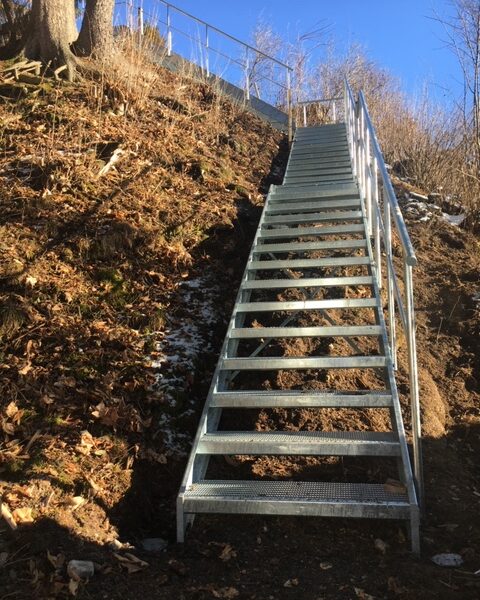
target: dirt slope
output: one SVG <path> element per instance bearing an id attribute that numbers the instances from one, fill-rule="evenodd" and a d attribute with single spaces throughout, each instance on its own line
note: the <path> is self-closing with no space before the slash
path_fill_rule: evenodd
<path id="1" fill-rule="evenodd" d="M 422 532 L 424 554 L 420 561 L 411 557 L 402 524 L 298 519 L 215 517 L 198 519 L 184 548 L 175 544 L 174 502 L 188 449 L 205 396 L 268 185 L 281 182 L 286 150 L 280 135 L 205 87 L 159 71 L 147 97 L 127 99 L 115 82 L 71 88 L 45 86 L 16 100 L 0 98 L 1 133 L 0 186 L 0 387 L 1 395 L 0 488 L 4 505 L 20 525 L 14 532 L 0 520 L 0 598 L 67 598 L 74 592 L 81 598 L 222 598 L 259 599 L 479 598 L 480 579 L 472 574 L 480 568 L 479 479 L 480 423 L 478 338 L 480 331 L 479 304 L 473 300 L 479 289 L 479 241 L 440 219 L 408 223 L 420 261 L 415 277 L 422 404 L 424 413 L 427 509 Z M 94 560 L 97 572 L 88 584 L 70 588 L 65 565 L 71 559 Z M 442 570 L 429 561 L 433 553 L 460 552 L 466 562 L 460 569 Z M 142 550 L 142 539 L 163 538 L 169 546 L 157 554 Z M 284 474 L 279 463 L 269 467 L 273 477 Z M 101 174 L 113 155 L 120 157 L 114 167 Z"/>

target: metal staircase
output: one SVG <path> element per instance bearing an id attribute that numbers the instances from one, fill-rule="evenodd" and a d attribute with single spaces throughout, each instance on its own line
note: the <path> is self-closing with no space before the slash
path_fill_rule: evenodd
<path id="1" fill-rule="evenodd" d="M 345 81 L 344 122 L 297 129 L 282 187 L 273 185 L 268 194 L 180 490 L 177 505 L 178 540 L 183 542 L 186 527 L 197 513 L 229 513 L 399 519 L 409 520 L 412 550 L 419 553 L 419 510 L 422 488 L 420 430 L 413 305 L 412 272 L 416 259 L 391 185 L 362 94 L 356 101 Z M 246 409 L 335 409 L 388 411 L 390 431 L 244 430 Z M 318 457 L 318 481 L 239 479 L 231 467 L 231 479 L 216 478 L 214 461 L 209 460 L 216 455 L 270 455 Z M 323 457 L 370 457 L 370 461 L 393 460 L 399 483 L 365 482 L 321 481 Z M 407 342 L 411 403 L 410 419 L 413 448 L 413 473 L 395 377 L 397 326 L 404 327 Z M 403 250 L 404 286 L 398 284 L 392 250 L 393 229 Z M 227 430 L 223 426 L 222 411 L 227 414 Z"/>

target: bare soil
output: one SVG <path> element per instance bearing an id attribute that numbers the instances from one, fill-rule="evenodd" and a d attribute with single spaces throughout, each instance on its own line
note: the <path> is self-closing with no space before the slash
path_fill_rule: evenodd
<path id="1" fill-rule="evenodd" d="M 218 516 L 198 518 L 184 546 L 175 544 L 175 498 L 186 461 L 186 455 L 204 400 L 269 183 L 280 183 L 287 150 L 281 135 L 202 85 L 159 71 L 149 97 L 131 98 L 126 116 L 122 114 L 125 95 L 112 83 L 67 87 L 41 87 L 38 92 L 0 99 L 0 286 L 0 465 L 2 502 L 18 525 L 14 531 L 0 519 L 0 598 L 78 598 L 295 599 L 445 598 L 478 599 L 480 593 L 480 523 L 479 519 L 480 381 L 479 359 L 480 305 L 473 299 L 480 289 L 479 239 L 437 217 L 426 223 L 409 220 L 408 225 L 419 259 L 415 282 L 426 483 L 426 511 L 422 526 L 422 558 L 411 557 L 404 523 L 313 519 Z M 388 429 L 388 420 L 374 411 L 301 411 L 252 412 L 245 416 L 256 429 Z M 302 478 L 319 472 L 315 460 L 264 459 L 219 461 L 212 467 L 235 478 L 250 473 L 274 478 Z M 383 463 L 376 471 L 368 462 L 351 460 L 323 462 L 321 472 L 334 480 L 345 475 L 381 479 L 391 474 L 391 466 Z M 95 561 L 95 576 L 86 584 L 72 585 L 65 566 L 72 559 Z M 442 569 L 430 561 L 439 552 L 460 552 L 465 563 L 457 569 Z M 143 551 L 141 541 L 153 537 L 167 541 L 167 549 L 157 553 Z M 399 384 L 408 428 L 407 380 L 401 368 Z M 98 175 L 117 148 L 123 151 L 118 163 L 104 175 Z M 280 351 L 299 355 L 319 349 L 287 346 Z M 175 330 L 192 336 L 189 344 L 176 344 Z M 299 383 L 283 376 L 273 387 L 292 387 Z M 400 364 L 405 364 L 405 346 L 400 344 Z M 355 385 L 376 383 L 368 377 Z"/>

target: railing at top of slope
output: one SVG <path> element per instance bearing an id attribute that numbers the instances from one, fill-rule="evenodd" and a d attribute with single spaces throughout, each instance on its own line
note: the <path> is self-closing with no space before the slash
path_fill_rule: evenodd
<path id="1" fill-rule="evenodd" d="M 175 51 L 191 61 L 191 57 L 185 56 L 186 52 L 200 52 L 196 60 L 207 76 L 215 74 L 242 88 L 248 101 L 252 94 L 278 107 L 290 116 L 291 110 L 291 78 L 292 68 L 285 63 L 248 44 L 203 20 L 164 0 L 151 0 L 147 3 L 140 0 L 124 0 L 116 3 L 116 25 L 124 24 L 132 30 L 136 29 L 142 35 L 147 26 L 155 28 L 164 39 L 166 56 L 170 56 Z M 183 48 L 181 43 L 186 41 L 191 44 L 189 48 Z M 226 50 L 221 49 L 222 44 L 232 46 Z M 234 76 L 235 71 L 241 75 L 239 79 Z M 217 67 L 223 59 L 223 66 Z"/>

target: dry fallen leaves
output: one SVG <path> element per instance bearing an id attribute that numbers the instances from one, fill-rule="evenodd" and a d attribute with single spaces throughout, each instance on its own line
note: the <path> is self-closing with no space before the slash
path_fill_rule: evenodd
<path id="1" fill-rule="evenodd" d="M 126 553 L 122 555 L 117 553 L 114 553 L 115 558 L 119 561 L 121 567 L 126 569 L 129 574 L 135 573 L 149 567 L 149 563 L 145 562 L 134 555 L 130 553 Z"/>
<path id="2" fill-rule="evenodd" d="M 13 511 L 13 518 L 17 524 L 27 524 L 35 522 L 32 513 L 32 508 L 28 507 L 18 508 Z"/>
<path id="3" fill-rule="evenodd" d="M 226 562 L 237 556 L 236 552 L 231 545 L 227 544 L 226 544 L 223 549 L 219 556 L 219 557 L 222 561 Z"/>
<path id="4" fill-rule="evenodd" d="M 9 508 L 4 502 L 0 502 L 0 509 L 1 515 L 10 527 L 13 530 L 17 529 L 17 524 Z"/>
<path id="5" fill-rule="evenodd" d="M 210 590 L 212 594 L 215 598 L 226 600 L 232 600 L 239 596 L 239 591 L 235 588 L 231 587 L 227 587 L 216 589 L 211 586 Z"/>
<path id="6" fill-rule="evenodd" d="M 76 510 L 86 503 L 86 499 L 81 496 L 76 496 L 74 497 L 68 497 L 65 501 L 65 505 L 69 506 L 72 508 L 72 512 Z"/>

